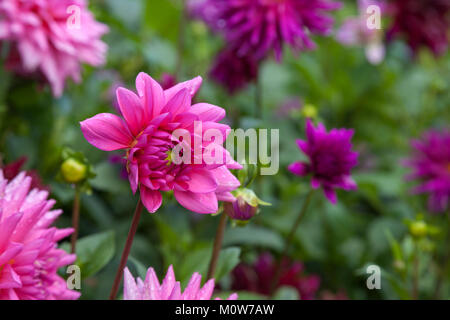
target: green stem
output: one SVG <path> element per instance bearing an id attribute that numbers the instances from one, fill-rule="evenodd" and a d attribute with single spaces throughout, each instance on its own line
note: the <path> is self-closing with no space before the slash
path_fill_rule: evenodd
<path id="1" fill-rule="evenodd" d="M 282 254 L 278 260 L 277 264 L 272 281 L 270 291 L 271 295 L 274 293 L 280 277 L 282 269 L 282 264 L 283 260 L 287 257 L 293 240 L 299 225 L 305 215 L 313 195 L 314 191 L 312 188 L 307 195 L 304 202 L 302 207 L 288 235 L 286 240 L 284 249 Z"/>
<path id="2" fill-rule="evenodd" d="M 71 236 L 71 253 L 75 253 L 76 251 L 76 244 L 79 232 L 80 209 L 80 188 L 77 186 L 75 186 L 75 191 L 73 203 L 72 218 L 72 227 L 74 231 Z"/>

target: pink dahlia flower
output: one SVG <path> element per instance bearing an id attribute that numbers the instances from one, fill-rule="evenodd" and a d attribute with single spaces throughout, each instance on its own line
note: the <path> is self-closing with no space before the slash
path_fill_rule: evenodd
<path id="1" fill-rule="evenodd" d="M 418 180 L 422 182 L 419 186 L 412 190 L 415 193 L 426 193 L 430 194 L 429 201 L 429 210 L 436 212 L 441 212 L 447 210 L 450 206 L 450 131 L 447 130 L 442 132 L 435 131 L 431 131 L 425 134 L 423 139 L 413 141 L 412 146 L 416 149 L 411 158 L 404 163 L 413 169 L 413 173 L 407 177 L 410 180 Z"/>
<path id="2" fill-rule="evenodd" d="M 369 7 L 375 5 L 380 8 L 380 15 L 385 9 L 385 2 L 374 0 L 358 0 L 359 17 L 352 17 L 345 20 L 343 24 L 337 32 L 336 37 L 337 41 L 347 46 L 355 46 L 359 45 L 364 46 L 367 60 L 373 64 L 378 64 L 383 61 L 385 54 L 385 48 L 383 41 L 384 33 L 382 29 L 369 29 L 368 24 L 369 15 L 368 15 L 367 10 Z"/>
<path id="3" fill-rule="evenodd" d="M 232 289 L 238 291 L 243 290 L 258 293 L 264 295 L 270 295 L 271 291 L 272 281 L 275 275 L 277 264 L 270 253 L 263 253 L 258 258 L 256 262 L 252 265 L 241 263 L 232 271 Z M 316 275 L 305 275 L 303 262 L 295 261 L 290 261 L 286 258 L 282 264 L 281 274 L 278 282 L 276 288 L 287 286 L 295 288 L 302 300 L 310 300 L 314 299 L 320 284 L 320 277 Z"/>
<path id="4" fill-rule="evenodd" d="M 48 192 L 36 189 L 30 190 L 32 179 L 26 176 L 25 172 L 21 173 L 8 183 L 0 169 L 0 300 L 18 299 L 25 300 L 31 299 L 36 300 L 77 299 L 80 294 L 67 288 L 66 281 L 56 273 L 59 268 L 73 263 L 76 259 L 75 255 L 71 255 L 62 250 L 57 248 L 57 242 L 72 233 L 73 229 L 59 229 L 50 226 L 62 212 L 61 210 L 49 210 L 54 206 L 55 200 L 47 200 Z"/>
<path id="5" fill-rule="evenodd" d="M 353 151 L 351 141 L 354 131 L 351 129 L 333 129 L 327 133 L 325 126 L 321 123 L 315 128 L 312 121 L 308 119 L 306 125 L 306 132 L 307 140 L 297 140 L 297 144 L 302 151 L 308 156 L 310 162 L 295 162 L 287 168 L 294 174 L 300 176 L 312 175 L 311 186 L 316 189 L 322 187 L 325 195 L 331 203 L 336 204 L 337 198 L 334 188 L 341 188 L 345 190 L 354 190 L 358 187 L 355 182 L 351 177 L 351 169 L 357 165 L 358 153 Z"/>
<path id="6" fill-rule="evenodd" d="M 201 275 L 197 272 L 193 274 L 183 293 L 181 290 L 180 282 L 176 281 L 174 271 L 171 264 L 166 275 L 161 285 L 153 268 L 149 268 L 146 275 L 145 282 L 138 278 L 135 280 L 127 267 L 124 271 L 124 300 L 210 300 L 214 291 L 215 283 L 214 279 L 211 279 L 205 283 L 203 287 L 201 287 Z M 237 300 L 238 296 L 234 293 L 229 296 L 228 300 Z"/>
<path id="7" fill-rule="evenodd" d="M 393 16 L 394 22 L 392 26 L 388 31 L 388 38 L 392 38 L 396 36 L 404 37 L 411 49 L 415 52 L 422 46 L 430 48 L 435 55 L 441 55 L 447 53 L 449 40 L 448 31 L 450 28 L 450 1 L 446 0 L 396 0 L 390 1 L 388 7 L 389 13 Z"/>
<path id="8" fill-rule="evenodd" d="M 86 2 L 82 0 L 2 0 L 0 4 L 0 40 L 6 40 L 12 44 L 7 63 L 9 67 L 21 74 L 43 75 L 50 84 L 54 95 L 59 97 L 63 91 L 65 79 L 70 76 L 75 82 L 80 82 L 80 63 L 86 63 L 94 66 L 98 66 L 104 63 L 107 45 L 100 40 L 101 36 L 107 32 L 108 28 L 95 20 L 92 14 L 87 8 Z"/>
<path id="9" fill-rule="evenodd" d="M 333 20 L 328 14 L 331 10 L 340 8 L 340 3 L 329 0 L 206 0 L 200 1 L 196 0 L 191 6 L 194 15 L 200 17 L 215 30 L 223 33 L 229 45 L 238 49 L 239 56 L 250 54 L 254 55 L 256 59 L 264 58 L 269 51 L 274 50 L 277 60 L 281 60 L 283 43 L 286 43 L 296 50 L 314 49 L 315 45 L 310 38 L 311 34 L 327 35 L 331 31 Z"/>
<path id="10" fill-rule="evenodd" d="M 130 185 L 134 193 L 139 188 L 143 203 L 148 210 L 153 213 L 161 206 L 162 200 L 161 191 L 173 191 L 178 202 L 187 209 L 199 213 L 215 213 L 218 209 L 218 200 L 231 202 L 235 199 L 230 192 L 238 187 L 240 183 L 229 170 L 243 168 L 233 160 L 228 152 L 222 145 L 230 129 L 227 125 L 218 123 L 225 115 L 225 109 L 206 103 L 191 104 L 192 99 L 202 83 L 201 76 L 182 83 L 164 91 L 160 85 L 147 74 L 141 72 L 136 79 L 137 94 L 122 87 L 117 90 L 117 98 L 123 118 L 107 113 L 103 113 L 81 122 L 81 130 L 89 143 L 103 151 L 126 150 L 127 166 Z M 175 130 L 184 134 L 180 137 L 175 137 Z M 175 152 L 175 158 L 183 157 L 182 162 L 172 157 Z M 209 134 L 221 134 L 218 138 Z M 213 160 L 209 157 L 214 154 Z"/>

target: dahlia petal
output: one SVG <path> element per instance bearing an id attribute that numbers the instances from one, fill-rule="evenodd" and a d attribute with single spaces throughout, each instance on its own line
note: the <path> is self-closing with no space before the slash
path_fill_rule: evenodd
<path id="1" fill-rule="evenodd" d="M 216 195 L 214 192 L 206 193 L 195 193 L 188 191 L 184 191 L 174 190 L 174 195 L 177 201 L 184 207 L 189 210 L 197 213 L 206 214 L 216 213 L 218 210 L 218 203 Z"/>
<path id="2" fill-rule="evenodd" d="M 304 176 L 310 173 L 309 165 L 308 164 L 301 162 L 294 162 L 288 166 L 288 170 L 292 173 L 298 176 Z"/>
<path id="3" fill-rule="evenodd" d="M 324 187 L 326 188 L 323 188 L 324 193 L 326 197 L 332 204 L 336 204 L 337 202 L 337 196 L 336 191 L 332 188 L 328 187 Z"/>
<path id="4" fill-rule="evenodd" d="M 164 107 L 161 111 L 163 113 L 170 112 L 173 116 L 178 114 L 187 112 L 190 106 L 191 102 L 191 97 L 189 93 L 188 89 L 183 89 L 179 91 L 169 99 L 166 97 L 168 99 L 165 106 Z"/>
<path id="5" fill-rule="evenodd" d="M 118 116 L 107 113 L 102 113 L 81 122 L 80 123 L 83 134 L 88 142 L 97 148 L 106 151 L 111 151 L 128 148 L 132 142 L 133 138 L 126 127 L 123 121 Z"/>
<path id="6" fill-rule="evenodd" d="M 227 166 L 222 166 L 215 169 L 211 170 L 213 173 L 218 185 L 217 186 L 216 192 L 218 193 L 222 193 L 232 191 L 239 187 L 240 183 L 238 179 L 225 167 Z"/>
<path id="7" fill-rule="evenodd" d="M 134 278 L 127 267 L 125 267 L 124 272 L 124 291 L 123 296 L 124 300 L 138 300 L 140 297 L 136 283 Z"/>
<path id="8" fill-rule="evenodd" d="M 160 114 L 160 112 L 165 103 L 165 96 L 164 91 L 158 82 L 153 79 L 152 77 L 145 73 L 140 72 L 136 79 L 136 86 L 139 96 L 144 98 L 144 105 L 146 114 L 148 114 L 149 118 L 153 118 Z"/>
<path id="9" fill-rule="evenodd" d="M 216 191 L 218 184 L 216 181 L 215 176 L 211 171 L 204 169 L 200 169 L 198 170 L 193 170 L 186 175 L 191 179 L 187 182 L 190 189 L 188 190 L 194 193 L 207 193 Z"/>
<path id="10" fill-rule="evenodd" d="M 198 300 L 210 300 L 214 290 L 215 284 L 215 283 L 214 279 L 209 279 L 200 291 L 198 292 L 197 297 Z"/>
<path id="11" fill-rule="evenodd" d="M 174 266 L 170 265 L 160 288 L 161 293 L 161 297 L 164 301 L 165 300 L 169 297 L 173 290 L 174 286 L 176 282 L 173 267 Z"/>
<path id="12" fill-rule="evenodd" d="M 191 108 L 190 107 L 189 112 L 196 114 L 199 118 L 200 120 L 205 121 L 210 121 L 217 122 L 221 120 L 225 117 L 226 113 L 226 112 L 223 108 L 213 105 L 206 103 L 199 103 L 192 105 Z"/>
<path id="13" fill-rule="evenodd" d="M 133 194 L 135 194 L 137 190 L 139 177 L 138 165 L 133 163 L 130 163 L 129 166 L 129 172 L 128 176 L 130 184 Z"/>
<path id="14" fill-rule="evenodd" d="M 0 289 L 6 289 L 19 288 L 23 285 L 22 284 L 20 277 L 14 270 L 11 265 L 12 264 L 7 264 L 3 266 L 2 274 L 2 278 L 0 284 Z"/>
<path id="15" fill-rule="evenodd" d="M 141 186 L 140 190 L 141 196 L 142 201 L 147 210 L 151 213 L 154 213 L 158 210 L 162 203 L 162 196 L 160 192 L 155 190 L 152 190 L 148 188 Z"/>
<path id="16" fill-rule="evenodd" d="M 180 83 L 171 88 L 164 91 L 164 93 L 166 101 L 170 101 L 178 92 L 186 88 L 191 98 L 193 98 L 201 86 L 202 82 L 202 77 L 198 76 L 194 78 L 194 79 Z"/>
<path id="17" fill-rule="evenodd" d="M 232 193 L 228 192 L 225 192 L 221 193 L 216 193 L 216 194 L 218 201 L 231 202 L 237 201 L 236 200 L 236 198 Z"/>
<path id="18" fill-rule="evenodd" d="M 131 91 L 121 87 L 116 90 L 117 99 L 120 109 L 121 113 L 125 120 L 132 134 L 136 136 L 141 132 L 147 119 L 140 101 L 139 97 L 137 96 Z"/>

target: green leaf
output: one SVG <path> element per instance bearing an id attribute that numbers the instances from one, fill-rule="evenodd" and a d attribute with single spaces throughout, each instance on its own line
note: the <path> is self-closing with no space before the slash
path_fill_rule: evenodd
<path id="1" fill-rule="evenodd" d="M 217 266 L 214 278 L 215 278 L 216 282 L 220 281 L 221 278 L 229 273 L 240 261 L 240 257 L 241 249 L 237 247 L 232 247 L 221 250 L 217 265 Z"/>
<path id="2" fill-rule="evenodd" d="M 77 241 L 76 251 L 77 257 L 76 263 L 81 269 L 82 278 L 87 278 L 97 273 L 113 258 L 115 251 L 115 236 L 113 231 L 108 231 L 106 232 L 100 233 L 85 237 Z"/>
<path id="3" fill-rule="evenodd" d="M 248 225 L 243 227 L 228 229 L 225 234 L 224 239 L 224 246 L 235 245 L 245 245 L 262 247 L 272 249 L 280 252 L 283 248 L 284 244 L 282 237 L 277 233 L 272 230 L 261 227 L 257 227 L 252 225 Z"/>

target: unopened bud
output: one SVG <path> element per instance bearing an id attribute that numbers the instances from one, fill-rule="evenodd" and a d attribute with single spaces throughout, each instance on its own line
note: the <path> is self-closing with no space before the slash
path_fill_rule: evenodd
<path id="1" fill-rule="evenodd" d="M 61 173 L 64 180 L 69 183 L 78 183 L 82 181 L 86 178 L 87 168 L 87 166 L 79 161 L 73 158 L 68 158 L 62 163 L 61 168 Z"/>
<path id="2" fill-rule="evenodd" d="M 409 230 L 412 236 L 419 238 L 421 238 L 427 235 L 428 230 L 427 225 L 424 221 L 413 221 L 409 226 Z"/>
<path id="3" fill-rule="evenodd" d="M 241 222 L 246 222 L 250 220 L 254 216 L 258 213 L 259 207 L 261 205 L 267 206 L 272 204 L 263 201 L 257 197 L 255 193 L 251 189 L 241 188 L 234 191 L 236 200 L 230 203 L 226 202 L 224 206 L 225 213 L 232 219 Z"/>

